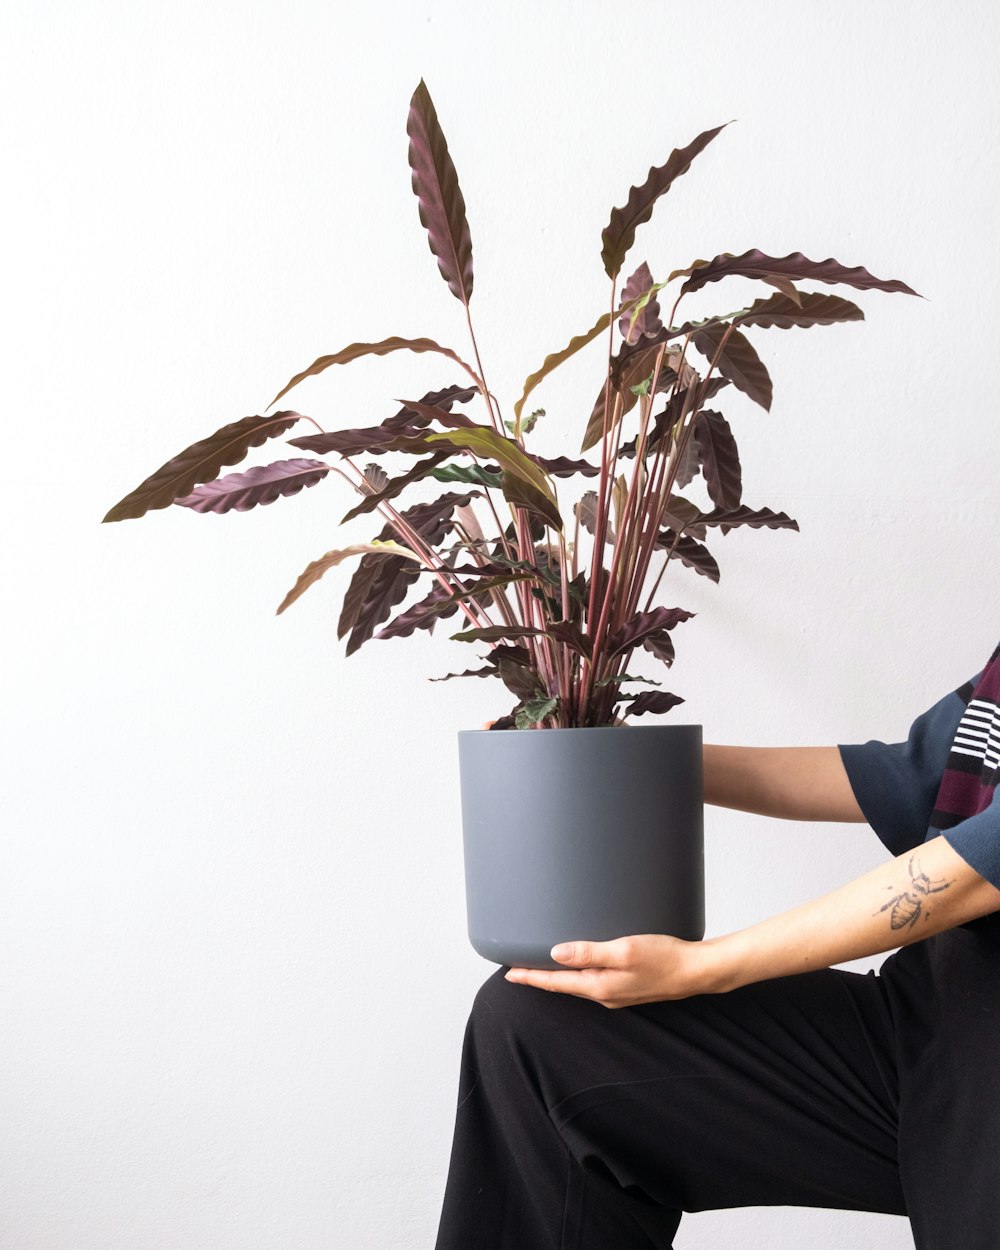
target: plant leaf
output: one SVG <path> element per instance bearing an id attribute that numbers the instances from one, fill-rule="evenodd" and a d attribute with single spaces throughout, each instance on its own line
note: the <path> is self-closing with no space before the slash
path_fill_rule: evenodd
<path id="1" fill-rule="evenodd" d="M 458 677 L 474 676 L 478 677 L 493 676 L 499 676 L 499 672 L 497 668 L 491 665 L 487 665 L 477 669 L 471 669 L 458 673 L 449 673 L 440 677 L 432 677 L 427 679 L 431 681 L 443 681 Z"/>
<path id="2" fill-rule="evenodd" d="M 649 713 L 658 714 L 665 713 L 686 700 L 669 692 L 654 691 L 640 693 L 632 697 L 623 713 L 626 716 L 636 716 Z"/>
<path id="3" fill-rule="evenodd" d="M 760 406 L 769 411 L 772 403 L 772 382 L 767 370 L 750 341 L 736 329 L 731 329 L 725 346 L 716 363 L 719 373 Z M 695 346 L 710 362 L 714 357 L 726 332 L 726 326 L 717 324 L 696 332 L 691 336 Z"/>
<path id="4" fill-rule="evenodd" d="M 531 458 L 553 477 L 568 477 L 578 473 L 586 477 L 599 476 L 601 468 L 583 459 L 573 459 L 563 456 L 547 458 L 534 454 Z"/>
<path id="5" fill-rule="evenodd" d="M 645 304 L 636 307 L 629 316 L 622 315 L 619 320 L 619 331 L 627 344 L 633 345 L 639 342 L 642 338 L 656 333 L 663 329 L 658 300 L 652 295 Z M 654 285 L 652 275 L 647 263 L 643 261 L 626 282 L 622 291 L 622 301 L 629 301 L 637 296 L 641 296 Z"/>
<path id="6" fill-rule="evenodd" d="M 533 725 L 541 723 L 556 707 L 559 699 L 555 697 L 540 697 L 527 700 L 516 715 L 515 722 L 518 729 L 527 729 Z"/>
<path id="7" fill-rule="evenodd" d="M 594 536 L 596 528 L 598 494 L 593 490 L 587 490 L 574 507 L 582 527 Z M 605 532 L 605 543 L 610 544 L 614 542 L 614 527 L 609 517 Z"/>
<path id="8" fill-rule="evenodd" d="M 390 479 L 382 489 L 367 495 L 341 518 L 341 525 L 358 515 L 376 510 L 381 502 L 399 495 L 409 484 L 426 476 L 431 470 L 451 453 L 441 451 L 415 463 L 407 472 Z"/>
<path id="9" fill-rule="evenodd" d="M 260 446 L 267 440 L 283 433 L 302 417 L 300 413 L 286 410 L 268 416 L 256 415 L 248 416 L 222 427 L 206 438 L 187 447 L 164 464 L 108 511 L 101 523 L 141 517 L 148 511 L 167 507 L 180 497 L 187 496 L 196 484 L 214 480 L 223 466 L 237 463 L 243 459 L 250 448 Z"/>
<path id="10" fill-rule="evenodd" d="M 611 684 L 616 684 L 628 681 L 635 681 L 658 686 L 663 683 L 645 677 L 626 674 L 620 674 L 600 679 L 594 682 L 594 687 L 597 688 Z"/>
<path id="11" fill-rule="evenodd" d="M 883 280 L 875 277 L 861 266 L 847 268 L 831 257 L 823 261 L 812 261 L 798 251 L 781 258 L 771 257 L 757 249 L 752 249 L 739 256 L 723 253 L 718 255 L 708 264 L 697 267 L 681 286 L 681 294 L 686 294 L 727 276 L 736 275 L 752 278 L 771 278 L 776 275 L 792 279 L 817 280 L 828 283 L 843 283 L 859 289 L 876 289 L 886 292 L 899 292 L 914 295 L 919 294 L 900 280 Z"/>
<path id="12" fill-rule="evenodd" d="M 352 555 L 367 553 L 379 558 L 392 557 L 414 560 L 422 565 L 424 561 L 417 553 L 393 540 L 384 541 L 374 540 L 369 543 L 354 544 L 344 548 L 330 551 L 318 559 L 310 563 L 300 575 L 295 584 L 282 601 L 277 610 L 277 615 L 281 613 L 328 570 Z"/>
<path id="13" fill-rule="evenodd" d="M 501 475 L 501 488 L 504 496 L 510 505 L 525 508 L 528 512 L 536 514 L 547 524 L 560 531 L 563 527 L 562 519 L 556 505 L 550 495 L 540 490 L 532 483 L 506 469 Z"/>
<path id="14" fill-rule="evenodd" d="M 765 526 L 769 528 L 787 528 L 799 530 L 798 523 L 783 512 L 776 512 L 768 508 L 753 509 L 746 506 L 741 506 L 731 509 L 717 508 L 710 512 L 699 514 L 699 523 L 703 525 L 719 525 L 724 536 L 730 529 L 743 525 L 749 525 L 754 528 Z"/>
<path id="15" fill-rule="evenodd" d="M 687 147 L 674 150 L 662 166 L 650 168 L 645 182 L 640 186 L 632 186 L 625 207 L 613 209 L 609 223 L 602 234 L 602 260 L 608 277 L 616 277 L 634 240 L 636 228 L 650 219 L 655 202 L 668 191 L 673 181 L 685 173 L 693 160 L 724 128 L 726 123 L 698 135 Z"/>
<path id="16" fill-rule="evenodd" d="M 319 433 L 288 440 L 295 447 L 321 453 L 336 451 L 345 456 L 367 451 L 377 454 L 391 449 L 389 445 L 402 435 L 417 435 L 429 422 L 432 417 L 419 415 L 411 408 L 403 407 L 395 414 L 376 426 Z M 438 391 L 426 394 L 420 402 L 423 411 L 435 413 L 434 419 L 438 418 L 443 408 L 446 412 L 452 402 L 465 402 L 477 393 L 475 388 L 451 386 Z"/>
<path id="17" fill-rule="evenodd" d="M 634 616 L 608 638 L 605 654 L 608 658 L 630 649 L 649 636 L 671 629 L 676 624 L 686 620 L 697 614 L 678 608 L 657 607 L 647 612 L 640 613 Z"/>
<path id="18" fill-rule="evenodd" d="M 718 583 L 720 579 L 719 566 L 707 547 L 690 536 L 683 533 L 678 540 L 676 532 L 668 526 L 657 535 L 654 546 L 668 550 L 674 548 L 674 556 L 678 557 L 685 565 L 710 578 L 713 582 Z"/>
<path id="19" fill-rule="evenodd" d="M 271 402 L 270 407 L 295 386 L 307 377 L 317 375 L 332 365 L 348 363 L 367 355 L 383 355 L 400 350 L 410 350 L 418 353 L 435 352 L 450 358 L 462 367 L 473 380 L 477 391 L 483 392 L 485 388 L 475 371 L 450 348 L 443 347 L 429 338 L 410 339 L 397 336 L 392 336 L 377 342 L 355 342 L 335 353 L 318 358 L 311 366 L 297 374 L 283 387 Z"/>
<path id="20" fill-rule="evenodd" d="M 350 631 L 345 654 L 350 655 L 372 636 L 376 627 L 388 618 L 393 607 L 404 598 L 410 585 L 417 580 L 423 570 L 397 555 L 383 558 L 369 554 L 363 556 L 347 588 L 338 624 L 338 640 Z M 417 532 L 430 547 L 436 548 L 451 528 L 455 509 L 466 505 L 480 493 L 473 491 L 463 494 L 450 492 L 429 503 L 415 504 L 401 513 L 402 518 Z M 388 540 L 396 536 L 391 522 L 387 522 L 377 536 L 379 540 Z"/>
<path id="21" fill-rule="evenodd" d="M 411 98 L 406 129 L 410 140 L 408 151 L 412 188 L 417 197 L 420 221 L 427 231 L 430 250 L 437 257 L 439 270 L 453 294 L 468 308 L 473 288 L 472 246 L 464 199 L 458 183 L 457 173 L 427 87 L 422 77 Z"/>
<path id="22" fill-rule="evenodd" d="M 500 472 L 491 472 L 489 466 L 484 466 L 477 464 L 466 466 L 449 464 L 430 469 L 430 476 L 442 482 L 455 481 L 471 483 L 477 483 L 490 488 L 499 489 L 501 485 L 502 479 Z"/>
<path id="23" fill-rule="evenodd" d="M 471 451 L 479 455 L 492 455 L 499 463 L 500 467 L 536 487 L 555 506 L 555 499 L 544 472 L 527 453 L 523 451 L 515 441 L 490 428 L 480 426 L 470 429 L 436 432 L 425 436 L 425 443 L 446 442 L 456 447 Z"/>
<path id="24" fill-rule="evenodd" d="M 438 582 L 427 596 L 401 613 L 372 636 L 379 638 L 387 638 L 410 635 L 416 629 L 432 629 L 438 619 L 452 615 L 463 601 L 474 600 L 484 602 L 489 600 L 489 590 L 494 587 L 500 587 L 515 581 L 525 579 L 529 574 L 505 571 L 499 574 L 484 578 L 476 585 L 463 590 L 450 593 Z M 461 570 L 465 574 L 482 571 L 473 565 L 471 569 Z M 459 570 L 451 569 L 451 574 L 457 574 Z"/>
<path id="25" fill-rule="evenodd" d="M 800 293 L 800 304 L 795 304 L 781 296 L 756 300 L 747 311 L 733 318 L 742 326 L 774 327 L 784 328 L 797 327 L 807 328 L 814 325 L 860 320 L 864 320 L 864 313 L 860 307 L 842 297 L 815 292 Z"/>
<path id="26" fill-rule="evenodd" d="M 266 466 L 253 467 L 246 471 L 225 475 L 221 478 L 198 486 L 189 494 L 173 500 L 175 505 L 186 507 L 200 513 L 214 512 L 221 514 L 231 510 L 246 511 L 258 505 L 266 505 L 283 496 L 290 496 L 319 482 L 330 472 L 332 466 L 320 461 L 300 458 L 275 462 Z"/>
<path id="27" fill-rule="evenodd" d="M 728 423 L 721 413 L 703 409 L 696 416 L 693 429 L 693 437 L 697 440 L 703 472 L 710 497 L 718 509 L 736 509 L 741 502 L 741 467 L 736 443 Z"/>

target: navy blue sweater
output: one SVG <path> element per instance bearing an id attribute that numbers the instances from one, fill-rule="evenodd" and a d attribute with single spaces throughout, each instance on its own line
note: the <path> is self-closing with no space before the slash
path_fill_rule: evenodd
<path id="1" fill-rule="evenodd" d="M 914 719 L 905 742 L 887 743 L 874 739 L 858 744 L 837 744 L 859 806 L 876 834 L 895 856 L 941 834 L 972 868 L 1000 889 L 1000 801 L 996 801 L 1000 759 L 1000 643 L 985 667 Z"/>

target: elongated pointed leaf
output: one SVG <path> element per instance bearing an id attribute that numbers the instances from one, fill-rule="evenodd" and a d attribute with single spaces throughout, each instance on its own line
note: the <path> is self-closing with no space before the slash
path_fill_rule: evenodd
<path id="1" fill-rule="evenodd" d="M 416 629 L 432 629 L 438 619 L 452 615 L 463 601 L 489 602 L 489 591 L 528 577 L 528 573 L 504 571 L 484 578 L 462 591 L 449 592 L 438 582 L 426 597 L 407 609 L 374 634 L 375 638 L 387 638 L 410 635 Z M 459 570 L 452 570 L 452 575 L 457 574 Z M 477 567 L 472 572 L 481 572 Z M 465 569 L 465 576 L 471 572 Z"/>
<path id="2" fill-rule="evenodd" d="M 432 468 L 430 472 L 430 476 L 442 482 L 455 481 L 480 484 L 489 488 L 500 489 L 502 477 L 499 471 L 490 471 L 490 466 L 476 464 L 465 466 L 448 464 Z"/>
<path id="3" fill-rule="evenodd" d="M 282 388 L 268 406 L 272 406 L 290 390 L 308 377 L 317 375 L 333 365 L 349 363 L 367 355 L 385 355 L 398 350 L 409 350 L 417 353 L 436 352 L 453 360 L 467 372 L 481 393 L 484 389 L 481 381 L 473 369 L 450 348 L 443 347 L 429 338 L 410 339 L 397 336 L 391 336 L 378 342 L 355 342 L 335 353 L 318 358 L 311 366 L 297 374 Z"/>
<path id="4" fill-rule="evenodd" d="M 191 493 L 174 500 L 175 505 L 187 507 L 199 513 L 213 512 L 221 514 L 231 510 L 246 511 L 256 506 L 269 504 L 280 497 L 293 495 L 305 488 L 315 485 L 330 472 L 331 466 L 324 462 L 299 458 L 276 462 L 266 466 L 254 467 L 244 472 L 229 474 L 214 481 L 197 486 Z"/>
<path id="5" fill-rule="evenodd" d="M 593 536 L 596 530 L 598 494 L 595 490 L 587 490 L 574 507 L 581 526 Z M 614 542 L 615 533 L 613 523 L 609 517 L 605 530 L 604 540 L 606 545 Z"/>
<path id="6" fill-rule="evenodd" d="M 178 498 L 189 495 L 196 484 L 214 480 L 223 466 L 237 463 L 245 457 L 250 448 L 260 446 L 269 439 L 283 433 L 302 417 L 300 413 L 286 410 L 268 416 L 256 415 L 248 416 L 222 427 L 206 438 L 191 445 L 170 459 L 115 505 L 101 521 L 108 522 L 141 517 L 148 511 L 168 507 Z"/>
<path id="7" fill-rule="evenodd" d="M 772 403 L 772 382 L 767 370 L 750 341 L 736 329 L 731 329 L 724 348 L 715 363 L 719 373 L 760 406 L 769 411 Z M 711 362 L 715 357 L 726 331 L 725 325 L 714 325 L 692 334 L 692 340 L 697 349 Z M 778 299 L 788 299 L 784 295 Z"/>
<path id="8" fill-rule="evenodd" d="M 876 289 L 886 292 L 899 292 L 914 295 L 919 294 L 900 280 L 881 280 L 860 266 L 849 268 L 832 258 L 821 261 L 811 261 L 799 251 L 780 258 L 770 257 L 756 248 L 738 256 L 725 253 L 716 256 L 709 264 L 697 267 L 681 286 L 682 294 L 697 290 L 726 276 L 735 275 L 753 278 L 770 278 L 776 275 L 792 279 L 815 280 L 833 284 L 842 283 L 860 289 Z"/>
<path id="9" fill-rule="evenodd" d="M 498 668 L 491 665 L 486 665 L 476 669 L 470 669 L 457 673 L 449 673 L 439 677 L 432 677 L 427 679 L 431 681 L 445 681 L 452 678 L 472 676 L 479 677 L 499 677 L 500 675 Z"/>
<path id="10" fill-rule="evenodd" d="M 719 526 L 724 536 L 731 529 L 747 524 L 756 529 L 762 526 L 770 528 L 787 528 L 799 530 L 798 523 L 784 512 L 776 512 L 768 508 L 753 509 L 746 506 L 742 506 L 732 509 L 718 508 L 710 512 L 698 514 L 700 525 Z"/>
<path id="11" fill-rule="evenodd" d="M 531 458 L 553 477 L 567 477 L 577 474 L 587 477 L 598 476 L 601 468 L 583 459 L 573 459 L 563 456 L 548 458 L 535 455 Z"/>
<path id="12" fill-rule="evenodd" d="M 341 525 L 358 515 L 376 510 L 381 503 L 400 494 L 410 484 L 427 476 L 433 468 L 449 455 L 448 451 L 437 452 L 413 465 L 408 471 L 394 478 L 390 478 L 382 489 L 367 495 L 363 500 L 348 511 L 340 520 Z"/>
<path id="13" fill-rule="evenodd" d="M 609 637 L 605 653 L 608 658 L 632 648 L 649 636 L 672 628 L 677 624 L 686 620 L 697 614 L 679 608 L 657 607 L 649 611 L 637 614 Z"/>
<path id="14" fill-rule="evenodd" d="M 603 313 L 589 330 L 572 338 L 567 346 L 561 350 L 546 356 L 540 369 L 526 379 L 521 396 L 514 404 L 515 417 L 519 418 L 524 404 L 528 396 L 542 380 L 568 359 L 598 336 L 611 323 L 611 314 Z M 623 301 L 614 316 L 619 317 L 630 312 L 646 294 L 651 295 L 667 284 L 656 282 L 648 293 Z"/>
<path id="15" fill-rule="evenodd" d="M 815 292 L 799 293 L 798 304 L 782 295 L 758 300 L 744 313 L 733 319 L 743 326 L 772 327 L 787 328 L 796 327 L 807 328 L 814 325 L 821 325 L 864 319 L 864 312 L 855 304 L 838 296 Z"/>
<path id="16" fill-rule="evenodd" d="M 411 584 L 419 578 L 423 570 L 408 560 L 396 556 L 384 557 L 364 554 L 347 588 L 338 624 L 337 637 L 342 638 L 349 633 L 344 654 L 350 655 L 372 636 L 376 627 L 388 618 L 394 606 L 404 598 Z M 437 548 L 452 527 L 454 509 L 467 505 L 473 498 L 480 497 L 480 492 L 473 491 L 463 494 L 450 492 L 429 503 L 415 504 L 401 513 L 402 518 L 416 531 L 431 548 Z M 381 542 L 397 537 L 390 521 L 386 523 L 376 538 Z"/>
<path id="17" fill-rule="evenodd" d="M 419 402 L 421 412 L 417 412 L 411 407 L 405 407 L 376 426 L 319 433 L 289 440 L 290 444 L 301 449 L 322 453 L 334 451 L 346 456 L 368 451 L 376 454 L 389 450 L 394 440 L 404 435 L 416 435 L 434 419 L 438 419 L 443 411 L 449 416 L 448 410 L 452 402 L 465 402 L 478 392 L 472 387 L 451 386 L 435 392 L 428 392 Z"/>
<path id="18" fill-rule="evenodd" d="M 625 207 L 613 209 L 609 223 L 602 234 L 602 260 L 608 277 L 616 277 L 634 240 L 637 227 L 650 219 L 655 202 L 667 192 L 675 179 L 687 172 L 693 160 L 720 132 L 729 122 L 700 134 L 684 148 L 674 150 L 660 167 L 651 167 L 644 184 L 631 187 Z"/>
<path id="19" fill-rule="evenodd" d="M 463 412 L 451 412 L 434 405 L 415 400 L 398 400 L 406 409 L 412 411 L 422 418 L 425 424 L 436 422 L 446 428 L 480 428 L 475 422 Z"/>
<path id="20" fill-rule="evenodd" d="M 652 295 L 645 305 L 638 306 L 629 314 L 622 315 L 619 320 L 619 330 L 625 342 L 630 345 L 637 344 L 643 337 L 652 335 L 663 329 L 658 300 Z M 629 301 L 642 295 L 653 287 L 654 282 L 647 263 L 643 261 L 626 282 L 622 292 L 623 301 Z"/>
<path id="21" fill-rule="evenodd" d="M 295 584 L 282 601 L 277 610 L 277 614 L 281 613 L 328 570 L 351 556 L 364 553 L 370 554 L 379 559 L 390 557 L 409 559 L 423 565 L 421 557 L 409 548 L 392 540 L 382 542 L 375 540 L 370 543 L 354 544 L 344 548 L 330 551 L 318 559 L 310 563 L 300 575 Z"/>
<path id="22" fill-rule="evenodd" d="M 562 519 L 555 503 L 549 495 L 540 490 L 532 483 L 506 469 L 501 474 L 501 490 L 509 505 L 523 508 L 542 519 L 548 525 L 561 532 L 563 526 Z"/>
<path id="23" fill-rule="evenodd" d="M 668 692 L 655 691 L 639 693 L 630 700 L 623 714 L 627 716 L 636 716 L 646 714 L 662 714 L 668 712 L 675 706 L 686 701 L 681 697 Z"/>
<path id="24" fill-rule="evenodd" d="M 425 442 L 431 444 L 442 442 L 474 452 L 480 456 L 490 455 L 496 459 L 505 473 L 509 473 L 533 486 L 545 496 L 554 507 L 556 502 L 545 473 L 529 455 L 525 453 L 515 441 L 490 428 L 480 426 L 462 430 L 434 432 L 425 436 Z"/>
<path id="25" fill-rule="evenodd" d="M 683 534 L 678 538 L 676 531 L 668 527 L 657 535 L 654 546 L 669 550 L 673 548 L 675 556 L 685 564 L 716 583 L 720 580 L 719 566 L 707 547 L 689 535 Z"/>
<path id="26" fill-rule="evenodd" d="M 417 197 L 420 221 L 427 231 L 430 250 L 437 257 L 439 270 L 454 295 L 468 307 L 473 288 L 472 245 L 465 204 L 454 164 L 428 90 L 422 77 L 411 98 L 406 129 L 410 140 L 408 150 L 412 189 Z"/>
<path id="27" fill-rule="evenodd" d="M 740 505 L 742 487 L 741 468 L 737 446 L 730 427 L 722 413 L 702 409 L 696 416 L 692 434 L 697 441 L 702 467 L 709 494 L 716 507 L 722 509 L 734 509 Z"/>
<path id="28" fill-rule="evenodd" d="M 540 723 L 558 707 L 558 698 L 543 695 L 526 701 L 515 717 L 515 724 L 518 729 L 528 729 L 535 725 Z"/>

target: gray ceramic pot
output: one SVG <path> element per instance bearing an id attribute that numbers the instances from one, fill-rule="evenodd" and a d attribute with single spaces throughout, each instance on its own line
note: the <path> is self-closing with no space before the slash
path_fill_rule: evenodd
<path id="1" fill-rule="evenodd" d="M 629 934 L 665 933 L 696 941 L 704 936 L 702 725 L 630 726 L 621 727 L 459 731 L 458 736 L 468 927 L 471 944 L 482 957 L 502 965 L 557 969 L 548 952 L 555 943 L 573 939 L 608 940 Z"/>

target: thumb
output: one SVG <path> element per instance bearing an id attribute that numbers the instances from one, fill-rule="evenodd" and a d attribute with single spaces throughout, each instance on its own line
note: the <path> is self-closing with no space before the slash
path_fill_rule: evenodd
<path id="1" fill-rule="evenodd" d="M 585 968 L 597 963 L 596 948 L 604 944 L 582 941 L 560 943 L 552 947 L 550 953 L 551 957 L 561 963 L 576 967 Z"/>

